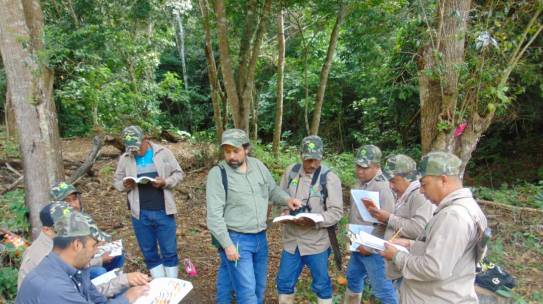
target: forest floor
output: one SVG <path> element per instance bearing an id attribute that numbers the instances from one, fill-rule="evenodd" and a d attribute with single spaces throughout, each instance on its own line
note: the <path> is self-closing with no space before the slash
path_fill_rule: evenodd
<path id="1" fill-rule="evenodd" d="M 179 143 L 162 143 L 173 152 L 186 174 L 185 178 L 175 190 L 177 209 L 176 219 L 177 227 L 178 254 L 182 265 L 182 260 L 189 257 L 198 270 L 198 277 L 188 278 L 181 266 L 180 277 L 193 283 L 194 289 L 182 303 L 214 303 L 215 285 L 215 277 L 219 259 L 216 249 L 211 244 L 210 236 L 206 226 L 205 193 L 205 182 L 207 173 L 214 163 L 212 146 L 201 144 Z M 518 208 L 497 204 L 483 202 L 482 206 L 494 231 L 493 244 L 490 251 L 492 257 L 509 272 L 518 278 L 518 286 L 515 290 L 516 297 L 534 303 L 543 302 L 543 294 L 539 294 L 543 288 L 543 212 L 526 208 Z M 112 187 L 113 174 L 115 170 L 120 151 L 111 146 L 105 146 L 92 169 L 91 176 L 87 175 L 78 181 L 76 186 L 82 191 L 83 201 L 86 212 L 92 215 L 102 229 L 112 234 L 114 239 L 123 239 L 126 255 L 125 271 L 146 271 L 144 263 L 133 233 L 126 197 Z M 266 296 L 266 303 L 277 303 L 274 285 L 281 251 L 281 233 L 279 225 L 272 225 L 268 231 L 268 239 L 270 244 L 268 286 Z M 91 147 L 91 139 L 74 138 L 63 141 L 63 155 L 66 162 L 72 164 L 67 170 L 67 174 L 84 160 Z M 311 303 L 301 298 L 311 297 L 308 274 L 305 270 L 298 286 L 298 297 L 296 303 Z M 335 293 L 340 294 L 344 288 L 334 280 Z M 335 279 L 338 274 L 331 261 L 330 268 Z M 344 269 L 349 256 L 344 255 Z M 345 211 L 349 208 L 347 199 Z"/>

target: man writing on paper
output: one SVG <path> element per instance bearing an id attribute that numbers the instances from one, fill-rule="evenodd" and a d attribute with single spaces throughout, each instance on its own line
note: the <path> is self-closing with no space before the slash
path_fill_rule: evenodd
<path id="1" fill-rule="evenodd" d="M 51 202 L 40 211 L 40 220 L 42 224 L 42 229 L 37 239 L 24 252 L 18 275 L 18 290 L 24 279 L 53 249 L 53 240 L 56 235 L 54 225 L 56 221 L 66 214 L 77 211 L 64 202 Z M 131 273 L 123 273 L 106 283 L 95 286 L 101 294 L 109 298 L 116 296 L 131 286 L 146 285 L 149 279 L 146 275 L 138 272 Z"/>
<path id="2" fill-rule="evenodd" d="M 127 193 L 133 228 L 146 265 L 153 278 L 167 277 L 178 278 L 178 263 L 175 215 L 177 211 L 174 198 L 173 189 L 183 178 L 183 172 L 172 152 L 165 147 L 152 143 L 138 126 L 129 126 L 122 131 L 121 137 L 126 148 L 126 152 L 120 156 L 119 161 L 114 177 L 113 185 L 119 191 Z M 135 177 L 145 176 L 156 179 L 153 183 L 137 184 L 132 180 L 123 180 L 126 176 Z"/>
<path id="3" fill-rule="evenodd" d="M 369 211 L 373 217 L 387 224 L 384 240 L 389 240 L 392 236 L 413 240 L 423 233 L 425 226 L 433 214 L 434 206 L 424 196 L 420 191 L 420 183 L 418 180 L 418 174 L 415 161 L 406 155 L 400 154 L 388 157 L 382 170 L 384 175 L 388 180 L 391 188 L 396 194 L 397 199 L 393 213 L 380 209 L 370 208 Z M 398 291 L 401 280 L 401 275 L 389 261 L 386 266 L 387 279 L 393 280 L 395 287 Z M 398 230 L 399 235 L 395 235 Z"/>
<path id="4" fill-rule="evenodd" d="M 75 211 L 71 212 L 64 209 L 61 216 L 55 222 L 54 227 L 56 235 L 53 241 L 53 250 L 42 260 L 40 264 L 25 277 L 19 290 L 15 303 L 20 304 L 45 303 L 80 304 L 133 303 L 148 289 L 147 285 L 130 288 L 123 294 L 113 299 L 109 300 L 97 290 L 91 282 L 89 274 L 86 268 L 90 260 L 96 253 L 98 242 L 110 240 L 110 236 L 100 230 L 89 216 Z"/>
<path id="5" fill-rule="evenodd" d="M 385 278 L 385 264 L 383 258 L 378 254 L 367 248 L 360 246 L 357 252 L 352 252 L 346 275 L 348 282 L 347 290 L 345 294 L 344 304 L 360 303 L 364 287 L 364 283 L 366 276 L 368 278 L 372 288 L 372 292 L 383 304 L 392 304 L 397 303 L 397 297 L 391 282 Z M 386 179 L 381 173 L 380 163 L 382 155 L 381 151 L 377 146 L 371 145 L 365 145 L 360 148 L 355 158 L 356 174 L 359 180 L 359 184 L 358 189 L 379 192 L 380 208 L 391 213 L 393 212 L 395 199 Z M 363 220 L 355 203 L 352 203 L 349 218 L 349 223 L 357 225 L 365 225 L 372 235 L 382 238 L 384 237 L 385 228 L 385 224 L 376 224 L 369 222 Z"/>
<path id="6" fill-rule="evenodd" d="M 300 201 L 290 198 L 287 193 L 277 186 L 271 174 L 262 162 L 257 159 L 248 156 L 250 145 L 245 131 L 238 129 L 228 129 L 222 135 L 221 146 L 225 159 L 209 171 L 206 189 L 207 217 L 207 226 L 212 235 L 218 242 L 221 248 L 219 252 L 222 265 L 226 264 L 230 279 L 236 294 L 238 304 L 245 304 L 264 303 L 264 296 L 267 283 L 268 247 L 266 236 L 268 203 L 271 201 L 292 207 L 302 205 Z M 226 278 L 221 274 L 217 278 Z"/>
<path id="7" fill-rule="evenodd" d="M 316 224 L 307 218 L 302 218 L 295 221 L 286 223 L 283 227 L 283 249 L 276 281 L 279 297 L 279 304 L 293 304 L 296 284 L 305 265 L 309 268 L 312 278 L 312 289 L 318 297 L 318 303 L 332 303 L 332 284 L 328 272 L 328 259 L 331 245 L 327 228 L 333 226 L 339 222 L 343 213 L 343 204 L 341 182 L 337 176 L 327 168 L 321 165 L 323 154 L 323 144 L 321 138 L 317 136 L 308 136 L 302 140 L 301 151 L 302 164 L 295 164 L 288 167 L 282 177 L 280 186 L 293 197 L 299 199 L 307 210 L 303 212 L 322 214 L 324 221 Z M 323 195 L 327 192 L 327 196 Z"/>
<path id="8" fill-rule="evenodd" d="M 81 197 L 81 192 L 76 189 L 71 183 L 61 182 L 51 188 L 49 194 L 54 201 L 64 201 L 74 209 L 79 212 L 83 212 L 83 205 Z M 93 257 L 90 262 L 90 269 L 89 269 L 91 280 L 107 272 L 117 268 L 122 268 L 124 264 L 124 254 L 113 257 L 109 255 L 109 251 L 98 257 Z"/>
<path id="9" fill-rule="evenodd" d="M 410 253 L 398 252 L 395 247 L 385 244 L 386 250 L 382 253 L 385 258 L 393 263 L 401 273 L 403 278 L 400 288 L 400 295 L 401 303 L 477 303 L 478 301 L 474 288 L 475 272 L 476 264 L 483 254 L 484 231 L 488 228 L 486 218 L 473 197 L 471 191 L 463 186 L 460 176 L 461 160 L 453 154 L 444 152 L 431 152 L 422 158 L 419 167 L 421 178 L 421 191 L 437 208 L 433 216 L 426 226 L 423 235 L 415 241 L 399 239 L 393 242 L 409 248 Z"/>

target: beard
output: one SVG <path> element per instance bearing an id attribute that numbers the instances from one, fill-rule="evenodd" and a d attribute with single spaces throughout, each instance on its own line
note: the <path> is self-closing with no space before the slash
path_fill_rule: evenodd
<path id="1" fill-rule="evenodd" d="M 226 163 L 231 167 L 231 168 L 236 169 L 240 167 L 242 164 L 243 166 L 244 160 L 239 160 L 241 161 L 235 160 L 231 160 Z"/>

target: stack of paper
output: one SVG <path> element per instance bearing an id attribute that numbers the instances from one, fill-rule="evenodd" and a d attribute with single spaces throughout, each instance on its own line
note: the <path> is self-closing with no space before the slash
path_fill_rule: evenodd
<path id="1" fill-rule="evenodd" d="M 371 248 L 376 250 L 383 251 L 385 250 L 385 245 L 386 241 L 371 234 L 362 230 L 356 233 L 354 232 L 348 232 L 348 235 L 351 241 L 350 251 L 357 251 L 357 249 L 360 245 Z M 408 253 L 409 251 L 404 247 L 396 244 L 388 243 L 394 246 L 399 250 Z"/>
<path id="2" fill-rule="evenodd" d="M 379 192 L 362 190 L 356 189 L 351 189 L 351 200 L 356 206 L 363 220 L 367 222 L 381 223 L 371 215 L 365 206 L 362 201 L 364 199 L 368 199 L 372 201 L 377 209 L 380 209 Z"/>
<path id="3" fill-rule="evenodd" d="M 116 268 L 99 276 L 91 280 L 92 284 L 96 286 L 107 283 L 113 279 L 117 277 L 117 273 L 119 270 L 119 268 Z"/>
<path id="4" fill-rule="evenodd" d="M 118 240 L 99 246 L 99 247 L 96 254 L 95 253 L 95 257 L 99 257 L 105 254 L 106 253 L 110 253 L 108 254 L 112 257 L 123 255 L 122 254 L 123 249 L 122 240 Z"/>
<path id="5" fill-rule="evenodd" d="M 173 278 L 158 278 L 150 281 L 150 289 L 147 295 L 140 297 L 134 304 L 177 304 L 192 290 L 193 286 L 191 282 Z"/>

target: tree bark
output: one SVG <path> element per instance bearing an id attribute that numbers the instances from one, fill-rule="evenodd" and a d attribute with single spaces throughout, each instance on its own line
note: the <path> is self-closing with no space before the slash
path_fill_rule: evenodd
<path id="1" fill-rule="evenodd" d="M 331 68 L 339 34 L 340 28 L 344 20 L 346 12 L 346 6 L 342 3 L 340 3 L 340 7 L 337 15 L 335 24 L 331 34 L 326 58 L 321 70 L 320 75 L 320 80 L 319 87 L 317 93 L 315 107 L 313 114 L 310 132 L 311 135 L 317 135 L 319 128 L 323 102 L 329 74 Z"/>
<path id="2" fill-rule="evenodd" d="M 7 139 L 12 140 L 16 140 L 17 138 L 16 122 L 14 110 L 12 102 L 10 88 L 8 84 L 6 87 L 6 96 L 4 109 L 5 115 L 6 134 Z"/>
<path id="3" fill-rule="evenodd" d="M 202 16 L 202 20 L 205 36 L 205 52 L 208 68 L 208 77 L 211 89 L 211 96 L 213 108 L 213 113 L 216 130 L 216 136 L 217 142 L 220 142 L 224 130 L 222 125 L 224 125 L 221 112 L 220 90 L 221 90 L 218 78 L 218 74 L 212 45 L 210 25 L 209 22 L 209 12 L 207 0 L 199 0 L 199 4 Z"/>
<path id="4" fill-rule="evenodd" d="M 185 38 L 182 15 L 181 17 L 179 13 L 174 13 L 174 18 L 176 22 L 177 28 L 176 30 L 178 38 L 178 50 L 181 62 L 182 68 L 183 78 L 185 90 L 189 90 L 188 79 L 187 70 L 186 66 L 185 45 Z"/>
<path id="5" fill-rule="evenodd" d="M 220 58 L 221 62 L 221 68 L 223 79 L 228 101 L 231 107 L 233 122 L 235 127 L 245 129 L 248 125 L 242 126 L 242 116 L 240 110 L 240 104 L 238 96 L 238 91 L 235 83 L 231 57 L 229 52 L 228 29 L 226 15 L 223 0 L 215 0 L 215 10 L 217 26 L 217 32 Z"/>
<path id="6" fill-rule="evenodd" d="M 285 54 L 285 46 L 284 23 L 283 11 L 280 11 L 277 18 L 278 36 L 277 34 L 278 46 L 278 52 L 277 75 L 277 90 L 275 116 L 274 133 L 273 138 L 272 151 L 275 158 L 278 157 L 282 128 L 283 104 L 283 89 L 284 76 Z"/>
<path id="7" fill-rule="evenodd" d="M 0 47 L 10 89 L 19 137 L 19 143 L 23 161 L 25 189 L 26 189 L 25 201 L 30 213 L 30 218 L 33 238 L 38 236 L 41 225 L 39 218 L 39 212 L 45 203 L 51 186 L 64 178 L 61 148 L 54 102 L 52 96 L 53 82 L 54 78 L 52 73 L 43 62 L 43 17 L 39 1 L 33 0 L 14 1 L 10 0 L 0 0 L 0 37 L 1 41 Z"/>

